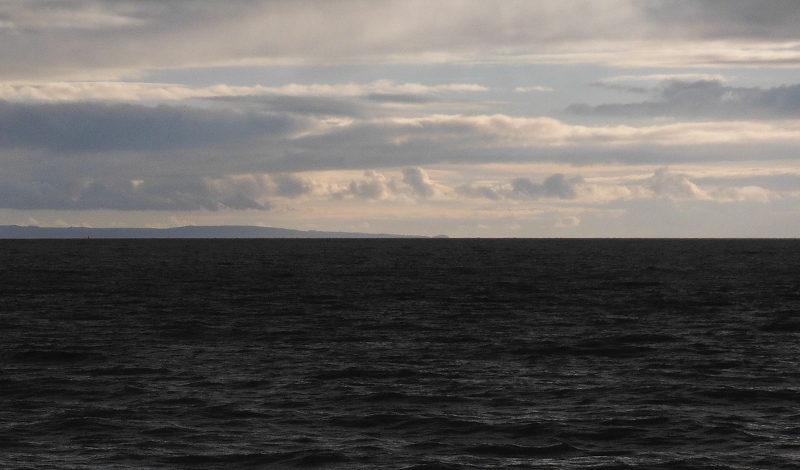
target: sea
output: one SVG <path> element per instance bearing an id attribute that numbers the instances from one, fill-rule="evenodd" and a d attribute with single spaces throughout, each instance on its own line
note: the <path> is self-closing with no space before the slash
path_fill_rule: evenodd
<path id="1" fill-rule="evenodd" d="M 800 240 L 448 239 L 212 239 L 0 240 L 0 469 L 306 469 L 795 469 L 800 468 Z"/>

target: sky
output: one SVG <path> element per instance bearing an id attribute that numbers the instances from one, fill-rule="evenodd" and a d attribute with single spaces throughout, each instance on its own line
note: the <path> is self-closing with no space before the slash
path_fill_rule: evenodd
<path id="1" fill-rule="evenodd" d="M 169 227 L 189 225 L 257 225 L 298 229 L 463 237 L 800 237 L 800 4 L 794 0 L 544 0 L 540 1 L 436 0 L 229 0 L 3 0 L 0 4 L 0 225 L 123 227 Z"/>

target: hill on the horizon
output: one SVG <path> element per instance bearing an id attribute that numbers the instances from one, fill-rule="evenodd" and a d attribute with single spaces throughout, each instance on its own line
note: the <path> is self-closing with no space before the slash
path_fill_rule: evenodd
<path id="1" fill-rule="evenodd" d="M 7 239 L 46 239 L 127 238 L 428 238 L 420 236 L 347 232 L 308 231 L 278 228 L 253 226 L 187 226 L 161 229 L 155 228 L 100 228 L 78 227 L 46 227 L 9 225 L 11 226 L 0 226 L 0 238 Z"/>

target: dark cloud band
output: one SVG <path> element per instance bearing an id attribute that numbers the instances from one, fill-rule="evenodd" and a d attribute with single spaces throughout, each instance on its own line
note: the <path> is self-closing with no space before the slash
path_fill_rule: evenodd
<path id="1" fill-rule="evenodd" d="M 34 104 L 0 101 L 0 148 L 20 148 L 45 149 L 55 152 L 142 151 L 199 147 L 234 141 L 240 141 L 262 136 L 290 132 L 298 127 L 300 121 L 288 116 L 279 116 L 164 105 L 154 107 L 126 104 L 104 104 L 89 102 L 74 103 Z"/>

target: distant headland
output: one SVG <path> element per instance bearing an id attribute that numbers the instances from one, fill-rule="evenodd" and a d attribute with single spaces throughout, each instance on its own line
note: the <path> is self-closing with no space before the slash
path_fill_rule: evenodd
<path id="1" fill-rule="evenodd" d="M 379 233 L 335 232 L 310 230 L 306 231 L 280 228 L 253 226 L 188 226 L 169 228 L 100 228 L 78 227 L 45 227 L 8 225 L 0 227 L 0 239 L 84 239 L 88 238 L 107 239 L 171 238 L 430 238 L 422 236 L 402 235 Z M 440 235 L 434 238 L 448 238 Z"/>

